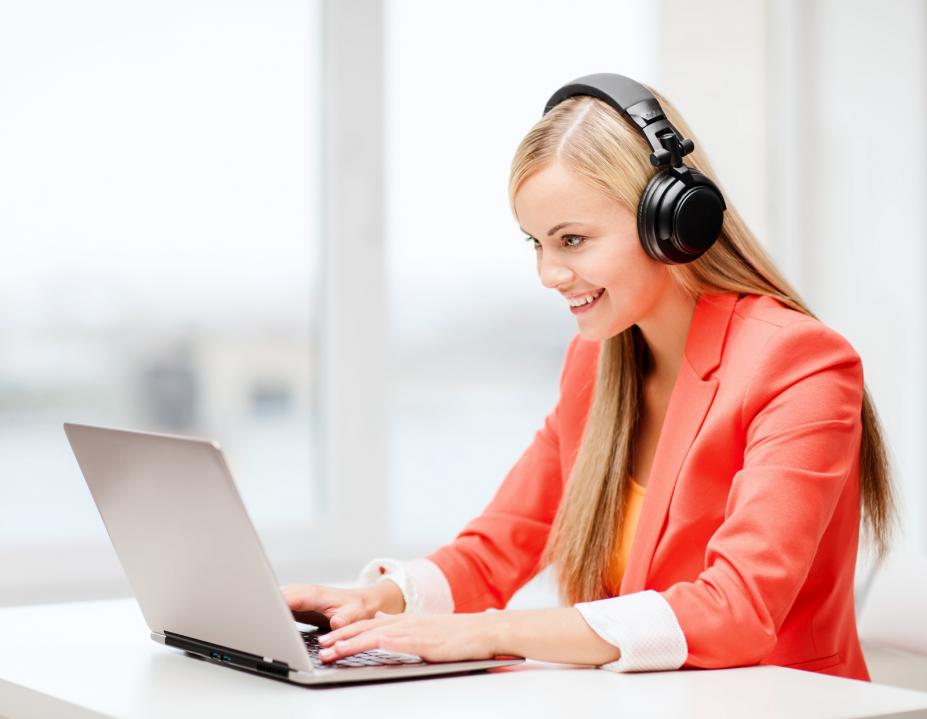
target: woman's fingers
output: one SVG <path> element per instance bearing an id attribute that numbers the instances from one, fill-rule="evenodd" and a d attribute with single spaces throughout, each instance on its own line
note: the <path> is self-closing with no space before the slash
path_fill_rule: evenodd
<path id="1" fill-rule="evenodd" d="M 306 611 L 317 610 L 319 605 L 316 586 L 307 584 L 296 584 L 282 587 L 281 591 L 289 607 L 292 611 Z"/>
<path id="2" fill-rule="evenodd" d="M 341 658 L 373 649 L 380 649 L 398 652 L 407 653 L 403 646 L 403 641 L 384 632 L 384 627 L 367 629 L 347 639 L 336 640 L 332 645 L 320 650 L 320 658 L 324 661 L 335 661 Z"/>
<path id="3" fill-rule="evenodd" d="M 468 659 L 490 658 L 495 653 L 486 618 L 477 614 L 455 614 L 420 616 L 379 614 L 373 619 L 359 622 L 319 638 L 321 646 L 320 658 L 325 662 L 335 661 L 341 658 L 376 648 L 409 655 L 428 661 L 450 661 Z"/>
<path id="4" fill-rule="evenodd" d="M 363 602 L 357 596 L 351 596 L 338 607 L 331 616 L 330 625 L 333 630 L 340 629 L 358 622 L 369 619 L 368 610 Z"/>
<path id="5" fill-rule="evenodd" d="M 329 643 L 353 637 L 371 627 L 370 606 L 362 593 L 356 589 L 346 589 L 326 587 L 321 585 L 297 584 L 280 587 L 294 618 L 298 621 L 314 625 L 328 633 L 319 638 L 324 648 L 327 637 Z M 399 617 L 377 612 L 378 621 L 382 623 L 384 617 Z"/>
<path id="6" fill-rule="evenodd" d="M 322 646 L 328 646 L 340 641 L 350 639 L 363 632 L 384 624 L 383 619 L 366 619 L 353 622 L 335 630 L 333 626 L 333 631 L 319 637 L 319 641 Z"/>
<path id="7" fill-rule="evenodd" d="M 331 592 L 320 586 L 303 584 L 301 585 L 291 585 L 281 588 L 284 598 L 296 621 L 307 624 L 311 624 L 325 631 L 332 629 L 331 618 L 339 608 L 337 598 L 330 596 Z"/>
<path id="8" fill-rule="evenodd" d="M 369 609 L 358 589 L 341 589 L 309 584 L 294 584 L 280 587 L 288 606 L 298 620 L 321 626 L 321 622 L 306 618 L 316 614 L 315 619 L 325 618 L 325 628 L 338 629 L 369 618 Z"/>

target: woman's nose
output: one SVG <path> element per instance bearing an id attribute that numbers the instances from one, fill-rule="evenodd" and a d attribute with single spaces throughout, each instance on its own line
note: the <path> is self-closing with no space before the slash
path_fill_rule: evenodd
<path id="1" fill-rule="evenodd" d="M 571 281 L 573 277 L 572 271 L 565 265 L 557 260 L 552 254 L 548 254 L 546 257 L 542 254 L 538 259 L 538 274 L 543 286 L 547 288 L 555 288 Z"/>

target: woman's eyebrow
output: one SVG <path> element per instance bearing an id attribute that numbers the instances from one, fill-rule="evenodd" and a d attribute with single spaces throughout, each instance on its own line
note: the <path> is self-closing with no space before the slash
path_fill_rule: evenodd
<path id="1" fill-rule="evenodd" d="M 548 237 L 552 236 L 555 232 L 567 226 L 574 224 L 585 224 L 581 221 L 568 221 L 556 225 L 549 230 L 547 234 Z M 518 228 L 527 235 L 531 235 L 527 231 L 520 227 Z"/>

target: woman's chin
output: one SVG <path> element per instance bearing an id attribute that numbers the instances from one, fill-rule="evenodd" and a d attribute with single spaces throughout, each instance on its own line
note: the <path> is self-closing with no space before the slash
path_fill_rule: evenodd
<path id="1" fill-rule="evenodd" d="M 578 331 L 583 340 L 599 342 L 609 339 L 618 335 L 628 328 L 626 327 L 619 328 L 587 325 L 580 323 L 578 327 Z"/>
<path id="2" fill-rule="evenodd" d="M 597 342 L 606 339 L 611 336 L 600 328 L 579 326 L 578 329 L 580 335 L 584 340 Z"/>

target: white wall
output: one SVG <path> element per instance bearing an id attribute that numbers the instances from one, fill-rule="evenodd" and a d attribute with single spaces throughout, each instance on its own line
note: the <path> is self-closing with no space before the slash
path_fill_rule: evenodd
<path id="1" fill-rule="evenodd" d="M 807 299 L 823 317 L 851 340 L 863 358 L 867 383 L 882 419 L 885 433 L 894 456 L 902 530 L 898 543 L 925 551 L 927 545 L 927 279 L 927 153 L 927 5 L 917 0 L 882 2 L 818 2 L 811 16 L 809 66 L 804 70 L 812 76 L 813 97 L 800 97 L 795 111 L 808 113 L 809 146 L 802 168 L 808 224 L 801 238 L 805 259 L 802 278 Z"/>

